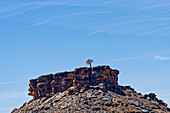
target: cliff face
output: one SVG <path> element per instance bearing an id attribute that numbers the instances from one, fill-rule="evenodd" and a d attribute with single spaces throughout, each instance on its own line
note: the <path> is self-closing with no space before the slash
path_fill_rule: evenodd
<path id="1" fill-rule="evenodd" d="M 87 89 L 90 85 L 98 85 L 102 83 L 103 87 L 103 90 L 109 90 L 116 91 L 123 94 L 119 88 L 118 87 L 118 82 L 117 84 L 119 71 L 111 69 L 109 66 L 97 66 L 99 67 L 94 67 L 93 69 L 85 67 L 83 68 L 78 68 L 71 72 L 66 72 L 53 74 L 45 75 L 41 76 L 36 79 L 34 79 L 30 80 L 30 85 L 29 83 L 30 89 L 29 87 L 28 91 L 31 91 L 27 94 L 30 95 L 34 97 L 34 99 L 37 99 L 43 97 L 49 97 L 57 93 L 58 92 L 62 92 L 66 90 L 70 87 L 72 86 L 76 86 L 80 90 L 82 86 L 86 86 Z"/>

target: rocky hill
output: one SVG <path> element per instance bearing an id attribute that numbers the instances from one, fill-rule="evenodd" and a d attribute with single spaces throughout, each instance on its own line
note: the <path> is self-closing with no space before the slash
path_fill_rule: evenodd
<path id="1" fill-rule="evenodd" d="M 166 103 L 156 97 L 154 93 L 143 95 L 141 93 L 137 93 L 134 89 L 129 86 L 121 86 L 117 84 L 119 71 L 111 69 L 109 66 L 97 66 L 99 67 L 90 68 L 84 67 L 86 68 L 78 68 L 71 72 L 66 72 L 47 75 L 44 75 L 30 81 L 29 95 L 33 96 L 33 99 L 27 103 L 24 103 L 23 106 L 18 109 L 16 107 L 11 113 L 77 113 L 103 113 L 126 112 L 139 112 L 166 113 L 170 112 L 170 108 L 168 108 Z"/>

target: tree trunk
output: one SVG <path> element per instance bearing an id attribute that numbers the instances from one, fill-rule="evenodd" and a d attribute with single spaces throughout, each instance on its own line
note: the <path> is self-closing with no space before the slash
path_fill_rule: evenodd
<path id="1" fill-rule="evenodd" d="M 74 70 L 73 81 L 73 86 L 76 86 L 76 77 L 75 73 L 76 69 Z"/>
<path id="2" fill-rule="evenodd" d="M 91 63 L 89 63 L 90 67 L 89 76 L 89 81 L 92 82 L 91 77 L 92 72 L 92 68 Z"/>
<path id="3" fill-rule="evenodd" d="M 92 69 L 92 66 L 90 62 L 89 64 L 91 69 Z"/>

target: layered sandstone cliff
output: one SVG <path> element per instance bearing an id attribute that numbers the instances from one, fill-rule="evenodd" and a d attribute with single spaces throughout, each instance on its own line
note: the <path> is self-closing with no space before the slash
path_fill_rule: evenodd
<path id="1" fill-rule="evenodd" d="M 118 82 L 118 76 L 119 72 L 120 71 L 111 69 L 109 66 L 97 66 L 99 67 L 89 68 L 86 67 L 82 68 L 78 68 L 71 72 L 65 72 L 53 74 L 45 75 L 41 76 L 36 79 L 34 79 L 30 80 L 30 85 L 29 83 L 30 88 L 27 90 L 31 91 L 27 94 L 34 97 L 34 99 L 37 99 L 43 97 L 49 97 L 57 93 L 58 92 L 62 92 L 66 90 L 70 87 L 72 86 L 76 86 L 79 90 L 83 86 L 98 85 L 101 83 L 103 83 L 103 90 L 109 89 L 110 90 L 114 90 L 120 93 L 121 93 L 121 90 L 119 90 L 117 80 Z"/>

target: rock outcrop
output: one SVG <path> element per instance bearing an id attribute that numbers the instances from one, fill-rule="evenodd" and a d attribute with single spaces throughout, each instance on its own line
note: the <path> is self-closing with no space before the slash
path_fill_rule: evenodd
<path id="1" fill-rule="evenodd" d="M 45 75 L 41 76 L 36 79 L 34 79 L 30 80 L 30 85 L 29 83 L 30 88 L 27 90 L 31 91 L 27 94 L 34 97 L 34 99 L 37 99 L 43 97 L 49 97 L 57 93 L 58 92 L 62 92 L 68 89 L 68 88 L 72 86 L 76 86 L 79 89 L 83 86 L 97 85 L 101 83 L 103 83 L 103 90 L 109 89 L 110 90 L 114 90 L 118 92 L 123 94 L 119 88 L 118 87 L 118 82 L 117 84 L 119 71 L 111 69 L 109 66 L 97 66 L 99 67 L 94 67 L 93 69 L 85 67 L 83 68 L 78 68 L 71 72 L 66 72 L 53 74 Z M 90 79 L 89 81 L 89 77 L 91 77 Z"/>
<path id="2" fill-rule="evenodd" d="M 30 81 L 29 95 L 35 97 L 31 101 L 24 103 L 19 109 L 15 108 L 11 113 L 120 113 L 129 112 L 160 113 L 170 113 L 170 108 L 168 108 L 166 103 L 163 102 L 163 100 L 158 99 L 154 93 L 147 94 L 143 95 L 141 93 L 137 93 L 134 89 L 129 86 L 121 86 L 117 84 L 119 71 L 111 69 L 109 66 L 100 66 L 92 68 L 94 69 L 89 68 L 78 68 L 71 72 L 66 72 L 47 75 L 44 75 Z"/>

